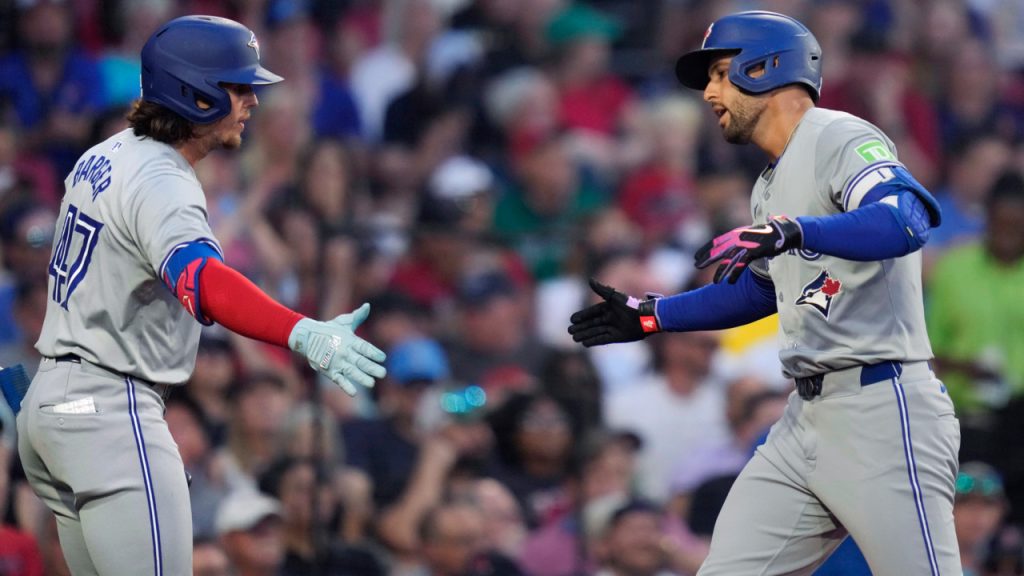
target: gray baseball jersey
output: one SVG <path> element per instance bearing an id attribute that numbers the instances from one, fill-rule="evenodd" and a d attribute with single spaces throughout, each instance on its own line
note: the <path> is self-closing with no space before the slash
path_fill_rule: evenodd
<path id="1" fill-rule="evenodd" d="M 881 261 L 857 262 L 803 250 L 794 250 L 767 261 L 760 261 L 751 269 L 771 279 L 775 286 L 782 339 L 780 357 L 786 377 L 800 377 L 887 360 L 914 361 L 931 359 L 932 354 L 925 327 L 921 280 L 921 255 L 919 251 L 900 258 Z M 846 113 L 812 107 L 801 120 L 777 164 L 766 169 L 756 183 L 751 199 L 754 224 L 762 224 L 774 216 L 824 216 L 856 209 L 869 189 L 891 177 L 890 167 L 900 166 L 893 143 L 872 124 Z"/>
<path id="2" fill-rule="evenodd" d="M 206 242 L 221 252 L 208 225 L 205 195 L 189 163 L 169 145 L 135 136 L 129 128 L 90 149 L 83 155 L 65 181 L 66 192 L 61 209 L 60 232 L 56 235 L 49 267 L 49 301 L 41 335 L 36 347 L 44 357 L 72 354 L 114 371 L 153 382 L 182 383 L 189 377 L 194 367 L 201 326 L 162 283 L 163 268 L 176 247 L 197 241 Z"/>

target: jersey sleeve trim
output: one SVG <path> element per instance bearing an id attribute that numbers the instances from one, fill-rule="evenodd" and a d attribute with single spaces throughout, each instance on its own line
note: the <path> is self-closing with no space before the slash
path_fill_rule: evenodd
<path id="1" fill-rule="evenodd" d="M 158 271 L 159 276 L 162 280 L 167 274 L 167 266 L 178 252 L 196 244 L 206 245 L 213 249 L 222 261 L 224 260 L 223 252 L 214 239 L 204 237 L 193 240 L 179 243 L 173 247 L 164 258 Z"/>
<path id="2" fill-rule="evenodd" d="M 872 188 L 896 177 L 893 168 L 903 167 L 903 165 L 897 162 L 888 161 L 871 164 L 863 169 L 849 181 L 843 193 L 843 211 L 849 211 L 858 208 L 865 197 Z"/>
<path id="3" fill-rule="evenodd" d="M 222 261 L 223 259 L 215 244 L 207 239 L 184 243 L 173 248 L 164 264 L 161 278 L 167 287 L 191 315 L 203 325 L 210 325 L 214 321 L 205 314 L 199 280 L 201 273 L 209 261 Z"/>

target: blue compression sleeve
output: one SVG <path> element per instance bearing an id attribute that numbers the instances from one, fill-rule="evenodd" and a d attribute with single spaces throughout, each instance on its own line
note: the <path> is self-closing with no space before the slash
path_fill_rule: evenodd
<path id="1" fill-rule="evenodd" d="M 742 273 L 736 284 L 714 283 L 695 290 L 659 299 L 656 305 L 656 314 L 662 330 L 675 331 L 715 330 L 744 325 L 777 312 L 774 284 L 749 269 Z"/>
<path id="2" fill-rule="evenodd" d="M 803 249 L 855 261 L 877 261 L 903 256 L 920 248 L 927 242 L 931 228 L 941 224 L 941 211 L 935 198 L 902 166 L 891 163 L 882 163 L 868 168 L 854 179 L 849 194 L 845 196 L 844 207 L 849 211 L 839 214 L 819 217 L 805 216 L 796 219 L 803 229 Z"/>
<path id="3" fill-rule="evenodd" d="M 848 212 L 823 217 L 803 216 L 796 219 L 803 231 L 803 249 L 855 261 L 876 261 L 899 257 L 917 250 L 927 241 L 930 226 L 926 205 L 912 191 L 903 191 L 884 200 L 870 203 Z M 887 200 L 894 199 L 895 206 Z"/>

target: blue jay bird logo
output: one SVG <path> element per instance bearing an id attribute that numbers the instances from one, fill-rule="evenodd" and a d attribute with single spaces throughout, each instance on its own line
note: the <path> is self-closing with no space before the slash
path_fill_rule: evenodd
<path id="1" fill-rule="evenodd" d="M 812 307 L 820 313 L 827 321 L 832 301 L 842 292 L 842 283 L 838 278 L 833 278 L 827 270 L 823 269 L 814 279 L 803 287 L 801 294 L 794 304 L 799 305 L 804 305 Z"/>
<path id="2" fill-rule="evenodd" d="M 260 50 L 258 41 L 256 37 L 255 33 L 252 33 L 249 41 L 246 45 L 251 48 L 255 51 L 258 60 L 260 60 Z"/>

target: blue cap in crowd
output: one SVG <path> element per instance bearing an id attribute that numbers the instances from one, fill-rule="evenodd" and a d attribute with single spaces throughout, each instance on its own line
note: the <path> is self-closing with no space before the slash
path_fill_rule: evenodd
<path id="1" fill-rule="evenodd" d="M 405 385 L 417 382 L 433 382 L 448 378 L 450 371 L 447 356 L 442 347 L 434 340 L 426 338 L 415 338 L 398 343 L 388 354 L 386 364 L 388 375 L 391 379 L 400 384 Z"/>

